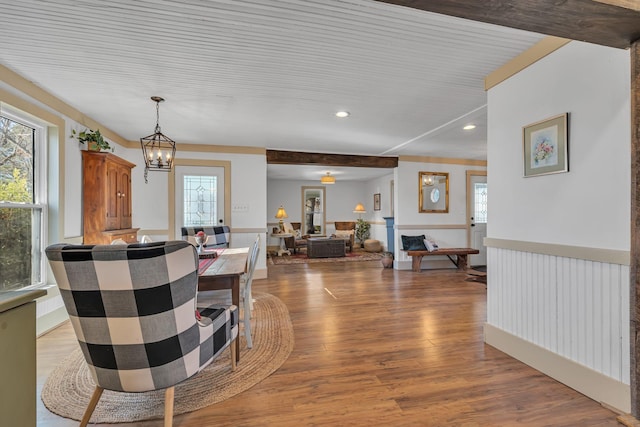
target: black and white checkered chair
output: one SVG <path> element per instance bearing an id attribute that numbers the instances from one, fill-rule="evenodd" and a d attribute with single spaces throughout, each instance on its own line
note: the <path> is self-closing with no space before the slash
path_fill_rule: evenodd
<path id="1" fill-rule="evenodd" d="M 198 256 L 194 247 L 185 240 L 142 244 L 85 246 L 61 244 L 49 246 L 46 253 L 81 348 L 96 386 L 80 425 L 84 426 L 88 423 L 104 389 L 126 392 L 141 392 L 165 388 L 165 426 L 172 424 L 174 385 L 196 374 L 215 359 L 228 346 L 231 350 L 232 369 L 235 369 L 235 340 L 238 335 L 238 309 L 234 306 L 212 306 L 200 311 L 201 320 L 195 310 L 198 278 Z"/>
<path id="2" fill-rule="evenodd" d="M 203 231 L 208 237 L 207 243 L 204 246 L 211 248 L 224 248 L 229 247 L 230 239 L 230 227 L 226 225 L 221 226 L 203 226 L 181 227 L 181 235 L 182 239 L 190 242 L 191 244 L 196 245 L 194 236 L 200 231 Z"/>

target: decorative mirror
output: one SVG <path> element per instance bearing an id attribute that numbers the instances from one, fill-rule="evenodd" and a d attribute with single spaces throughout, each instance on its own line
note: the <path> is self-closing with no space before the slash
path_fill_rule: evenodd
<path id="1" fill-rule="evenodd" d="M 442 172 L 425 172 L 421 171 L 419 174 L 419 213 L 448 213 L 449 205 L 449 174 Z"/>
<path id="2" fill-rule="evenodd" d="M 318 236 L 325 236 L 325 215 L 326 211 L 325 204 L 325 187 L 302 187 L 302 224 L 301 229 L 303 235 Z"/>

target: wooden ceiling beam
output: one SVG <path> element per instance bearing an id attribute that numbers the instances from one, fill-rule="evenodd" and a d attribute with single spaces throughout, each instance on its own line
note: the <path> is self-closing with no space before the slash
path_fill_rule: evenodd
<path id="1" fill-rule="evenodd" d="M 398 166 L 398 157 L 366 156 L 302 152 L 274 150 L 266 150 L 267 164 L 296 164 L 321 165 L 332 166 L 355 167 L 390 168 L 394 168 Z"/>
<path id="2" fill-rule="evenodd" d="M 607 46 L 625 49 L 630 47 L 632 43 L 640 38 L 640 11 L 632 9 L 622 0 L 604 2 L 591 0 L 490 0 L 484 1 L 468 0 L 376 0 L 382 2 L 409 7 L 426 11 L 545 34 Z"/>

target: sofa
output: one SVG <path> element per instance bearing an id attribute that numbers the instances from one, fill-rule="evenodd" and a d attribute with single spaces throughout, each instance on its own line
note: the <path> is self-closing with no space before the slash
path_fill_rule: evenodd
<path id="1" fill-rule="evenodd" d="M 346 240 L 346 246 L 351 253 L 354 247 L 355 241 L 355 237 L 356 221 L 334 221 L 335 231 L 336 229 L 335 236 L 337 238 L 341 238 Z"/>

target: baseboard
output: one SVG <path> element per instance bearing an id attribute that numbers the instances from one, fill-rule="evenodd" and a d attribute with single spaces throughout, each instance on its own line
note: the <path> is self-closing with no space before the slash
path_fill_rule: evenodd
<path id="1" fill-rule="evenodd" d="M 484 342 L 513 357 L 600 403 L 622 413 L 630 413 L 630 386 L 593 370 L 572 360 L 566 358 L 496 327 L 485 322 L 484 327 Z"/>
<path id="2" fill-rule="evenodd" d="M 268 278 L 268 270 L 267 268 L 261 269 L 256 268 L 254 271 L 254 279 L 264 279 Z"/>
<path id="3" fill-rule="evenodd" d="M 56 309 L 36 319 L 36 336 L 40 336 L 44 334 L 57 327 L 69 319 L 68 314 L 64 306 Z"/>
<path id="4" fill-rule="evenodd" d="M 423 258 L 421 265 L 421 270 L 438 269 L 455 269 L 457 268 L 452 262 L 445 258 L 443 259 L 432 259 L 426 260 Z M 395 261 L 394 268 L 398 270 L 412 270 L 412 260 L 406 261 Z"/>

